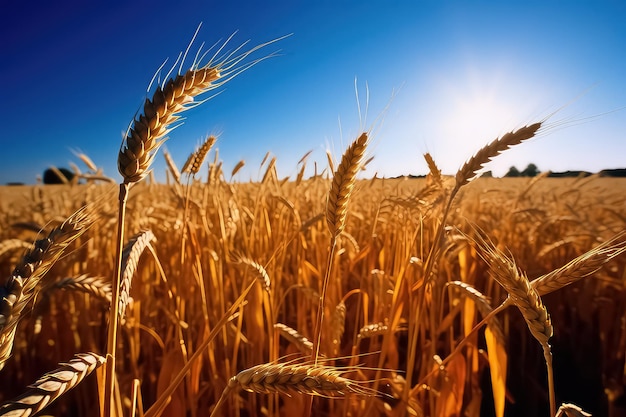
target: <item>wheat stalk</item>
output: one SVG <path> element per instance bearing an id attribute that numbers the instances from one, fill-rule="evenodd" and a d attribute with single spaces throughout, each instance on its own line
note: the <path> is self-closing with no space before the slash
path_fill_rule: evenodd
<path id="1" fill-rule="evenodd" d="M 326 217 L 327 225 L 331 235 L 331 246 L 319 301 L 314 334 L 314 347 L 312 355 L 312 359 L 316 361 L 319 354 L 324 313 L 324 306 L 328 284 L 332 268 L 337 239 L 345 227 L 349 200 L 355 184 L 357 175 L 361 168 L 368 141 L 368 133 L 362 133 L 346 150 L 342 156 L 341 161 L 334 174 L 331 187 L 327 195 L 326 210 Z M 328 162 L 332 164 L 332 158 Z"/>
<path id="2" fill-rule="evenodd" d="M 430 177 L 434 183 L 441 187 L 442 184 L 442 177 L 441 170 L 439 169 L 430 153 L 425 153 L 423 156 L 428 166 L 429 170 Z"/>

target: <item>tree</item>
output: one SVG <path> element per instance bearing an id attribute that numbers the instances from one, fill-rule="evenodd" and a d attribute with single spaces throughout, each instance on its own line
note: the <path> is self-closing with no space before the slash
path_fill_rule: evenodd
<path id="1" fill-rule="evenodd" d="M 66 168 L 49 168 L 44 171 L 43 176 L 43 184 L 62 184 L 67 182 L 71 182 L 74 177 L 74 173 Z M 59 176 L 61 175 L 65 177 L 66 181 L 62 181 L 64 180 Z"/>
<path id="2" fill-rule="evenodd" d="M 521 176 L 526 177 L 533 177 L 537 176 L 540 172 L 535 164 L 531 163 L 520 173 Z"/>
<path id="3" fill-rule="evenodd" d="M 515 166 L 511 166 L 505 176 L 506 177 L 518 177 L 520 176 L 520 172 L 519 171 Z"/>

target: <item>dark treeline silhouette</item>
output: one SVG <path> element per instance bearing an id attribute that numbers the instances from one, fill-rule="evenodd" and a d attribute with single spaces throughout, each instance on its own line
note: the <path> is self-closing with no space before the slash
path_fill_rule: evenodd
<path id="1" fill-rule="evenodd" d="M 49 168 L 44 171 L 41 181 L 45 184 L 56 184 L 71 183 L 76 175 L 67 168 L 58 167 L 60 168 Z M 523 170 L 519 171 L 516 166 L 511 166 L 508 171 L 503 177 L 534 177 L 542 173 L 535 164 L 531 163 Z M 567 170 L 569 171 L 556 172 L 550 171 L 546 176 L 553 178 L 568 178 L 585 177 L 593 175 L 594 173 L 582 170 Z M 615 169 L 603 169 L 596 174 L 601 177 L 626 178 L 626 168 L 617 168 Z M 493 177 L 492 171 L 486 171 L 480 176 L 484 178 L 489 178 Z M 425 178 L 427 175 L 412 175 L 396 177 L 397 178 L 403 177 L 410 178 Z M 4 185 L 10 186 L 25 185 L 27 184 L 20 182 L 9 182 Z M 65 177 L 66 181 L 60 178 L 59 173 Z"/>
<path id="2" fill-rule="evenodd" d="M 570 178 L 587 177 L 593 175 L 592 173 L 587 171 L 573 170 L 567 170 L 569 171 L 557 172 L 550 172 L 548 173 L 548 177 L 557 178 Z"/>
<path id="3" fill-rule="evenodd" d="M 510 167 L 508 172 L 503 177 L 534 177 L 541 173 L 535 164 L 530 163 L 523 171 L 519 171 L 515 166 Z M 569 171 L 555 172 L 550 171 L 547 176 L 555 178 L 570 177 L 585 177 L 593 175 L 594 173 L 582 170 L 567 170 Z M 617 169 L 608 169 L 602 170 L 597 173 L 599 177 L 626 177 L 626 168 L 619 168 Z M 492 176 L 490 171 L 485 174 L 484 176 Z"/>
<path id="4" fill-rule="evenodd" d="M 524 170 L 520 172 L 515 166 L 511 166 L 505 177 L 534 177 L 541 173 L 540 172 L 536 165 L 531 162 Z"/>
<path id="5" fill-rule="evenodd" d="M 599 172 L 599 176 L 604 177 L 626 177 L 626 168 L 619 168 L 617 169 L 606 169 Z"/>
<path id="6" fill-rule="evenodd" d="M 71 182 L 75 175 L 73 172 L 68 169 L 64 168 L 60 168 L 52 169 L 54 168 L 49 168 L 44 171 L 43 175 L 42 180 L 44 184 L 63 184 L 69 182 Z M 62 175 L 66 178 L 61 178 L 60 175 Z"/>

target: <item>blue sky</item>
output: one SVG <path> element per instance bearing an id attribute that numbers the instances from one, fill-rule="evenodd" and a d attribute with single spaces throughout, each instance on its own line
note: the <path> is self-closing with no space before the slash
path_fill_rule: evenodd
<path id="1" fill-rule="evenodd" d="M 167 57 L 171 63 L 188 44 L 199 23 L 203 23 L 192 49 L 211 44 L 234 33 L 233 47 L 249 39 L 252 46 L 287 34 L 293 35 L 265 49 L 257 58 L 279 49 L 281 55 L 260 63 L 225 85 L 221 94 L 186 114 L 185 124 L 171 133 L 166 146 L 179 166 L 207 134 L 220 133 L 217 146 L 227 174 L 242 158 L 247 163 L 237 179 L 257 178 L 262 157 L 269 151 L 276 157 L 279 176 L 296 175 L 298 160 L 311 149 L 310 166 L 316 160 L 321 171 L 326 165 L 326 149 L 337 158 L 362 129 L 372 129 L 370 155 L 375 157 L 364 176 L 390 176 L 427 173 L 421 154 L 429 151 L 444 173 L 452 174 L 479 148 L 505 132 L 552 115 L 544 134 L 505 153 L 488 166 L 497 175 L 503 175 L 512 164 L 522 169 L 532 161 L 542 170 L 583 169 L 593 171 L 626 166 L 626 2 L 530 1 L 517 2 L 437 1 L 338 1 L 244 2 L 112 2 L 15 2 L 0 18 L 0 124 L 0 182 L 31 182 L 49 166 L 68 167 L 70 161 L 85 168 L 71 150 L 83 151 L 110 176 L 120 180 L 115 164 L 122 134 L 142 104 L 152 75 Z M 154 166 L 158 178 L 164 178 L 164 159 L 158 155 Z M 355 92 L 359 92 L 361 117 Z"/>

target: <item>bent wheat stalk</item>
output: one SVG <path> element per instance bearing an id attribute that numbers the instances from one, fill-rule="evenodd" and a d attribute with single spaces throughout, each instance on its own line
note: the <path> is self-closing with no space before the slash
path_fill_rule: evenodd
<path id="1" fill-rule="evenodd" d="M 512 303 L 518 307 L 524 318 L 531 333 L 542 346 L 547 368 L 551 416 L 556 415 L 556 407 L 551 349 L 549 341 L 553 334 L 553 328 L 550 317 L 538 293 L 532 286 L 522 271 L 518 268 L 513 259 L 507 256 L 489 241 L 479 235 L 475 240 L 480 250 L 479 254 L 489 266 L 489 272 L 491 277 L 506 290 Z"/>
<path id="2" fill-rule="evenodd" d="M 534 137 L 542 126 L 543 121 L 529 125 L 508 133 L 494 140 L 482 148 L 463 165 L 457 172 L 455 176 L 455 185 L 449 195 L 439 223 L 437 227 L 432 245 L 429 250 L 423 269 L 427 282 L 431 279 L 441 248 L 441 243 L 448 215 L 453 201 L 460 189 L 474 178 L 479 170 L 492 159 L 511 147 Z M 409 346 L 408 369 L 412 369 L 417 359 L 417 340 L 418 330 L 409 323 Z M 426 292 L 422 290 L 422 295 L 418 300 L 416 311 L 412 316 L 421 317 Z M 408 373 L 406 381 L 410 387 L 412 383 L 412 374 Z M 404 400 L 408 402 L 408 398 L 405 393 Z M 429 162 L 429 168 L 436 169 L 431 167 Z"/>
<path id="3" fill-rule="evenodd" d="M 233 256 L 233 262 L 243 265 L 255 273 L 259 282 L 262 286 L 263 290 L 269 293 L 271 290 L 271 280 L 269 275 L 265 267 L 257 262 L 241 254 L 235 253 Z"/>
<path id="4" fill-rule="evenodd" d="M 541 127 L 543 122 L 538 122 L 508 133 L 490 143 L 482 148 L 461 167 L 456 174 L 455 179 L 456 183 L 455 188 L 457 190 L 462 186 L 466 184 L 473 179 L 478 171 L 487 163 L 504 151 L 529 139 L 535 136 Z"/>
<path id="5" fill-rule="evenodd" d="M 0 256 L 3 256 L 5 253 L 18 250 L 30 249 L 31 247 L 30 243 L 20 239 L 7 239 L 0 242 Z"/>
<path id="6" fill-rule="evenodd" d="M 105 359 L 101 356 L 90 352 L 77 354 L 67 363 L 62 363 L 60 367 L 53 371 L 45 374 L 33 384 L 29 386 L 28 390 L 18 397 L 0 406 L 0 416 L 9 416 L 14 417 L 21 416 L 26 417 L 38 413 L 65 393 L 79 384 L 90 374 L 104 363 Z"/>
<path id="7" fill-rule="evenodd" d="M 74 277 L 66 277 L 49 285 L 45 290 L 55 290 L 59 289 L 80 291 L 91 295 L 106 301 L 106 302 L 110 303 L 111 299 L 111 286 L 110 281 L 108 281 L 103 278 L 90 276 L 86 274 L 84 274 Z"/>
<path id="8" fill-rule="evenodd" d="M 539 277 L 531 282 L 531 286 L 541 295 L 550 293 L 571 284 L 585 277 L 592 275 L 613 258 L 620 255 L 626 251 L 626 232 L 622 232 L 611 239 L 606 241 L 594 248 L 575 258 L 563 266 Z"/>
<path id="9" fill-rule="evenodd" d="M 273 327 L 287 340 L 295 346 L 302 352 L 306 354 L 310 354 L 313 348 L 313 344 L 309 339 L 302 335 L 296 330 L 282 323 L 276 323 Z"/>
<path id="10" fill-rule="evenodd" d="M 64 222 L 49 233 L 47 237 L 36 241 L 29 251 L 25 254 L 21 262 L 15 269 L 4 285 L 0 289 L 0 369 L 2 369 L 12 350 L 15 333 L 25 307 L 34 299 L 42 278 L 69 245 L 84 233 L 94 219 L 87 209 L 81 209 L 73 214 Z"/>
<path id="11" fill-rule="evenodd" d="M 578 406 L 574 404 L 568 403 L 563 403 L 559 408 L 555 417 L 591 417 L 591 414 L 586 412 Z"/>
<path id="12" fill-rule="evenodd" d="M 119 319 L 123 318 L 127 306 L 130 298 L 130 289 L 132 284 L 132 280 L 137 268 L 139 260 L 145 249 L 147 247 L 156 239 L 152 231 L 147 230 L 142 232 L 141 232 L 130 239 L 123 251 L 122 256 L 123 271 L 120 285 L 119 304 Z"/>

